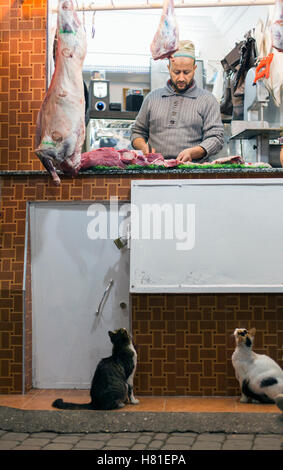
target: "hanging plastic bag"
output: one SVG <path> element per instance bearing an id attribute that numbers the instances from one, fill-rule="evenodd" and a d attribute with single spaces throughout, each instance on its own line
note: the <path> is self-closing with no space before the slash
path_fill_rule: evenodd
<path id="1" fill-rule="evenodd" d="M 237 71 L 234 78 L 233 83 L 233 92 L 234 96 L 239 96 L 244 95 L 245 89 L 245 80 L 248 70 L 255 65 L 256 57 L 255 43 L 255 39 L 252 37 L 250 32 L 246 34 L 246 39 L 243 44 L 240 52 L 241 56 L 239 65 L 237 67 Z"/>

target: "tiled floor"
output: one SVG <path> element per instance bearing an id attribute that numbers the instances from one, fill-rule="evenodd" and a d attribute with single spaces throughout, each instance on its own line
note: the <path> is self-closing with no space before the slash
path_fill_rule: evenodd
<path id="1" fill-rule="evenodd" d="M 269 405 L 257 404 L 245 404 L 239 403 L 239 397 L 153 397 L 144 396 L 138 397 L 141 402 L 137 405 L 129 405 L 119 410 L 115 410 L 115 412 L 138 412 L 136 411 L 145 412 L 237 412 L 241 413 L 245 412 L 280 413 L 276 405 L 268 404 Z M 87 403 L 89 400 L 89 390 L 82 390 L 34 389 L 25 395 L 0 395 L 0 406 L 4 406 L 28 410 L 54 410 L 51 405 L 54 399 L 58 398 L 62 398 L 67 401 L 73 401 L 79 403 Z"/>

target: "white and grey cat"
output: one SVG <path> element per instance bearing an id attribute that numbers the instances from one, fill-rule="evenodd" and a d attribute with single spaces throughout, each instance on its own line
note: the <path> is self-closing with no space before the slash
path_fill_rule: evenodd
<path id="1" fill-rule="evenodd" d="M 127 402 L 138 405 L 139 401 L 134 397 L 133 388 L 133 381 L 137 363 L 137 354 L 131 336 L 124 327 L 117 330 L 108 332 L 110 338 L 113 346 L 112 351 L 112 355 L 106 358 L 101 359 L 97 366 L 91 383 L 90 394 L 91 402 L 84 404 L 65 402 L 61 399 L 56 399 L 52 404 L 53 407 L 61 409 L 77 410 L 80 409 L 107 410 L 124 407 Z"/>
<path id="2" fill-rule="evenodd" d="M 237 328 L 233 331 L 236 343 L 236 348 L 232 355 L 232 363 L 234 367 L 236 377 L 240 385 L 242 395 L 240 401 L 242 403 L 254 402 L 267 403 L 276 403 L 279 409 L 283 411 L 283 371 L 279 365 L 272 359 L 266 355 L 255 353 L 252 348 L 256 330 L 253 328 L 249 330 L 242 328 Z"/>

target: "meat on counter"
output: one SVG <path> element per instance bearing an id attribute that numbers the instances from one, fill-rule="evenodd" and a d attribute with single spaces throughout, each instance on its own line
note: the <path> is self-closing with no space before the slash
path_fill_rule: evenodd
<path id="1" fill-rule="evenodd" d="M 81 170 L 85 170 L 94 166 L 101 166 L 125 168 L 130 165 L 137 165 L 141 166 L 156 165 L 168 167 L 177 166 L 177 162 L 175 159 L 169 160 L 165 160 L 163 156 L 159 153 L 151 153 L 144 155 L 142 155 L 133 150 L 124 149 L 118 150 L 108 147 L 104 147 L 98 149 L 83 153 L 81 157 Z"/>
<path id="2" fill-rule="evenodd" d="M 159 153 L 150 153 L 143 155 L 138 152 L 139 151 L 125 149 L 117 150 L 114 148 L 108 147 L 104 147 L 83 153 L 81 157 L 81 161 L 80 170 L 86 170 L 89 168 L 98 166 L 115 167 L 124 169 L 132 165 L 144 166 L 154 165 L 167 168 L 172 168 L 180 166 L 178 165 L 187 166 L 193 166 L 198 163 L 197 161 L 181 163 L 174 159 L 166 159 Z M 250 166 L 251 164 L 245 162 L 241 156 L 236 155 L 234 156 L 222 157 L 218 158 L 211 162 L 205 162 L 199 165 L 225 165 L 238 164 Z M 264 165 L 263 163 L 259 162 L 258 165 Z M 266 166 L 270 166 L 268 163 Z"/>

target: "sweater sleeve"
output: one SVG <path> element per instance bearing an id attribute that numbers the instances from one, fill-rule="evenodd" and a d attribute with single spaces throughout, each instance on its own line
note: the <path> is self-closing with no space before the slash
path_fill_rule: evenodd
<path id="1" fill-rule="evenodd" d="M 224 144 L 224 130 L 221 118 L 220 109 L 219 104 L 213 95 L 206 95 L 205 99 L 203 115 L 203 136 L 202 141 L 199 145 L 205 149 L 208 157 L 217 153 L 221 150 Z"/>

